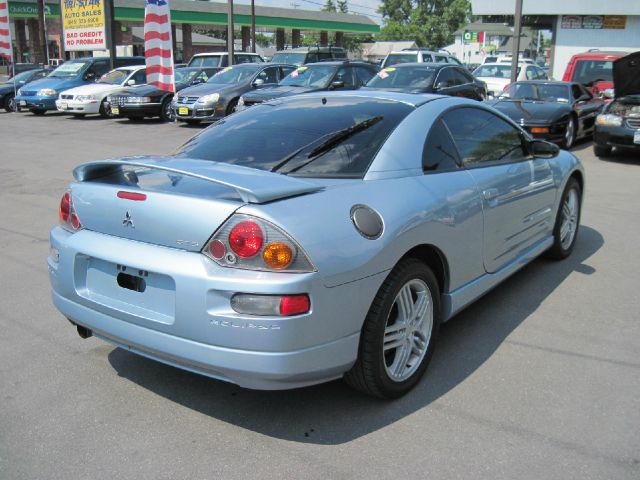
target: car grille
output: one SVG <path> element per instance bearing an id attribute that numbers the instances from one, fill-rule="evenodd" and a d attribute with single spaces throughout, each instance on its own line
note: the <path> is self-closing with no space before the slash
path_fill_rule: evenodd
<path id="1" fill-rule="evenodd" d="M 126 96 L 110 96 L 110 104 L 113 106 L 124 106 L 125 102 Z"/>
<path id="2" fill-rule="evenodd" d="M 64 94 L 60 95 L 61 99 L 70 100 L 71 100 L 75 97 L 72 95 L 67 94 Z"/>
<path id="3" fill-rule="evenodd" d="M 22 93 L 23 96 L 35 96 L 37 92 L 35 91 L 33 91 L 23 90 Z"/>
<path id="4" fill-rule="evenodd" d="M 626 122 L 629 128 L 640 128 L 640 118 L 627 118 Z"/>
<path id="5" fill-rule="evenodd" d="M 186 96 L 183 97 L 179 96 L 176 103 L 179 104 L 188 104 L 193 103 L 197 101 L 199 97 L 195 96 L 188 97 Z"/>

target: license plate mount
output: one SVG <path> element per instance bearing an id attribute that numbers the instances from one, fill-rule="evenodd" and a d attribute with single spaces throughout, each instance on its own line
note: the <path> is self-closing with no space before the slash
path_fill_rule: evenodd
<path id="1" fill-rule="evenodd" d="M 179 107 L 178 110 L 178 114 L 182 116 L 190 115 L 189 114 L 189 108 L 187 107 Z"/>

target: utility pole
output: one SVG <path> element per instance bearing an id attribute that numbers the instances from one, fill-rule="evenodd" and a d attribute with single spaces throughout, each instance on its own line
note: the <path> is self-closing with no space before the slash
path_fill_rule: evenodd
<path id="1" fill-rule="evenodd" d="M 254 53 L 256 52 L 256 41 L 255 20 L 255 0 L 251 0 L 251 52 Z"/>
<path id="2" fill-rule="evenodd" d="M 234 37 L 233 4 L 233 0 L 228 0 L 228 24 L 227 35 L 228 65 L 233 65 L 234 61 Z"/>
<path id="3" fill-rule="evenodd" d="M 38 57 L 39 57 L 35 62 L 40 62 L 44 64 L 44 65 L 48 65 L 48 42 L 46 30 L 45 12 L 44 11 L 46 7 L 45 0 L 38 0 L 38 16 L 37 20 L 38 26 L 38 43 L 40 47 L 38 50 L 40 50 Z"/>
<path id="4" fill-rule="evenodd" d="M 115 27 L 114 0 L 104 0 L 104 5 L 106 12 L 105 18 L 106 36 L 108 43 L 108 47 L 110 54 L 110 69 L 115 69 L 116 47 L 116 36 Z"/>
<path id="5" fill-rule="evenodd" d="M 523 0 L 516 0 L 515 8 L 514 27 L 514 38 L 512 50 L 511 78 L 511 83 L 516 82 L 518 72 L 517 71 L 519 56 L 520 39 L 521 33 L 521 26 L 522 8 Z"/>

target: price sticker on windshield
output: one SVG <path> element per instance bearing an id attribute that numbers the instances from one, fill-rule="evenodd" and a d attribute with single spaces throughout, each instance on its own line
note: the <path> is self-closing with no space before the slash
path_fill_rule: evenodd
<path id="1" fill-rule="evenodd" d="M 228 66 L 216 73 L 215 75 L 219 75 L 227 72 L 233 69 L 233 67 L 232 66 Z"/>
<path id="2" fill-rule="evenodd" d="M 396 70 L 395 68 L 391 67 L 381 70 L 377 75 L 381 78 L 384 79 L 388 77 L 389 76 L 389 72 L 392 72 Z"/>

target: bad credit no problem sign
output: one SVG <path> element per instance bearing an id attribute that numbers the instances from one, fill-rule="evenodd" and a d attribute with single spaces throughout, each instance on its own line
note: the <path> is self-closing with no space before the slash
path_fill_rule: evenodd
<path id="1" fill-rule="evenodd" d="M 105 34 L 105 21 L 104 0 L 61 0 L 61 11 L 63 22 L 65 50 L 70 51 L 103 50 L 107 49 Z"/>

